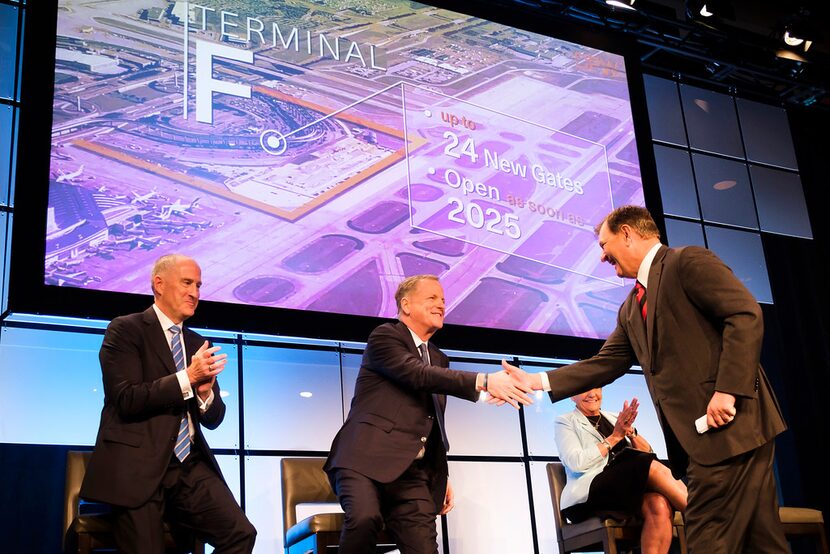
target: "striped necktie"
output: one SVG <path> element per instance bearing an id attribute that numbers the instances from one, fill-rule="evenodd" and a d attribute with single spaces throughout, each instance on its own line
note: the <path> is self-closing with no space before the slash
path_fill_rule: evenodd
<path id="1" fill-rule="evenodd" d="M 174 453 L 179 461 L 183 462 L 190 453 L 191 445 L 187 413 L 186 410 L 181 419 L 174 449 Z M 172 343 L 172 353 L 177 372 L 185 369 L 184 356 L 184 352 L 181 337 L 181 331 L 178 326 L 174 325 L 168 329 L 173 334 Z"/>

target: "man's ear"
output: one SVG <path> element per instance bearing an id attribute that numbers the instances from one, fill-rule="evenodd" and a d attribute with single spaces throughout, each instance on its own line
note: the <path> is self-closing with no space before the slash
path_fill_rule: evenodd
<path id="1" fill-rule="evenodd" d="M 622 236 L 626 243 L 626 244 L 630 244 L 633 237 L 633 230 L 628 224 L 624 224 L 620 226 L 619 232 Z"/>
<path id="2" fill-rule="evenodd" d="M 410 315 L 409 304 L 409 298 L 405 297 L 401 299 L 401 313 L 405 315 Z"/>
<path id="3" fill-rule="evenodd" d="M 155 295 L 159 295 L 161 292 L 161 287 L 163 283 L 163 280 L 161 276 L 157 274 L 153 278 L 153 291 Z"/>

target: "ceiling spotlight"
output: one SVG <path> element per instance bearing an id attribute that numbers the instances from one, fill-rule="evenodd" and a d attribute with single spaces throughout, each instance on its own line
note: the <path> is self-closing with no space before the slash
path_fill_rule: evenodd
<path id="1" fill-rule="evenodd" d="M 606 0 L 606 4 L 610 6 L 630 10 L 637 10 L 634 6 L 636 0 Z"/>
<path id="2" fill-rule="evenodd" d="M 700 18 L 716 18 L 734 20 L 734 9 L 729 0 L 686 0 L 686 14 L 689 19 L 700 21 Z"/>
<path id="3" fill-rule="evenodd" d="M 809 61 L 803 56 L 811 47 L 815 38 L 821 35 L 821 31 L 809 17 L 810 13 L 801 11 L 796 14 L 788 18 L 784 25 L 781 39 L 784 44 L 776 54 L 779 58 L 784 58 L 796 61 Z"/>
<path id="4" fill-rule="evenodd" d="M 784 31 L 780 36 L 786 47 L 797 50 L 800 53 L 808 51 L 812 45 L 812 42 L 822 36 L 823 32 L 819 18 L 808 9 L 801 6 L 798 10 L 784 18 L 779 32 Z"/>
<path id="5" fill-rule="evenodd" d="M 791 35 L 789 30 L 786 30 L 783 37 L 783 41 L 790 46 L 798 46 L 804 43 L 804 39 L 796 37 Z"/>

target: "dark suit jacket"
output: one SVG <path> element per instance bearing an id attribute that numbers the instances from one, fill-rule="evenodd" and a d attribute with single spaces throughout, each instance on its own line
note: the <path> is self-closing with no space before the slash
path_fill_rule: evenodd
<path id="1" fill-rule="evenodd" d="M 194 445 L 221 478 L 221 472 L 203 436 L 200 424 L 210 429 L 216 428 L 224 418 L 225 406 L 220 396 L 218 382 L 213 386 L 214 399 L 209 409 L 201 415 L 196 398 L 185 401 L 175 374 L 175 366 L 167 338 L 152 307 L 146 311 L 116 318 L 108 326 L 99 355 L 102 371 L 105 396 L 97 440 L 81 489 L 81 497 L 133 509 L 144 504 L 158 488 L 170 462 L 182 415 L 188 409 L 195 428 Z M 185 327 L 183 334 L 188 359 L 200 348 L 205 339 Z"/>
<path id="2" fill-rule="evenodd" d="M 425 458 L 433 475 L 432 490 L 437 508 L 443 503 L 448 473 L 445 448 L 438 428 L 433 394 L 437 395 L 442 419 L 447 394 L 472 401 L 478 397 L 475 385 L 476 373 L 448 369 L 448 358 L 429 342 L 430 365 L 424 365 L 407 326 L 398 322 L 382 324 L 371 333 L 364 353 L 348 418 L 334 439 L 325 467 L 326 472 L 339 468 L 350 469 L 381 483 L 393 482 L 410 466 L 421 448 L 427 445 Z"/>
<path id="3" fill-rule="evenodd" d="M 596 356 L 548 373 L 552 400 L 556 401 L 611 382 L 626 372 L 636 360 L 642 366 L 647 384 L 666 436 L 669 457 L 676 475 L 683 475 L 689 457 L 704 465 L 715 464 L 765 444 L 786 428 L 775 397 L 759 362 L 763 332 L 763 321 L 760 307 L 747 289 L 718 257 L 706 249 L 691 246 L 677 249 L 661 247 L 650 268 L 647 293 L 647 326 L 643 322 L 633 290 L 619 310 L 617 326 Z M 704 413 L 715 390 L 736 395 L 737 416 L 731 424 L 699 435 L 693 422 Z"/>

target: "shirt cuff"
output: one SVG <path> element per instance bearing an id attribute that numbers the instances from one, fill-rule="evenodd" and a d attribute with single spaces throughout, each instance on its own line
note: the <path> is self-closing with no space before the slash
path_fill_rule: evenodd
<path id="1" fill-rule="evenodd" d="M 549 381 L 549 379 L 547 373 L 547 372 L 542 371 L 544 372 L 540 372 L 540 378 L 542 386 L 542 390 L 549 392 L 551 391 L 551 387 Z"/>
<path id="2" fill-rule="evenodd" d="M 477 373 L 475 386 L 478 393 L 478 396 L 476 402 L 486 400 L 488 393 L 483 389 L 484 385 L 484 373 Z"/>
<path id="3" fill-rule="evenodd" d="M 202 401 L 201 397 L 197 395 L 196 397 L 197 399 L 200 411 L 202 413 L 206 412 L 210 407 L 214 399 L 214 394 L 213 390 L 211 390 L 208 397 L 205 401 Z"/>
<path id="4" fill-rule="evenodd" d="M 175 373 L 178 380 L 179 384 L 184 400 L 188 400 L 194 397 L 194 393 L 192 387 L 190 384 L 188 376 L 186 370 L 182 370 Z"/>

